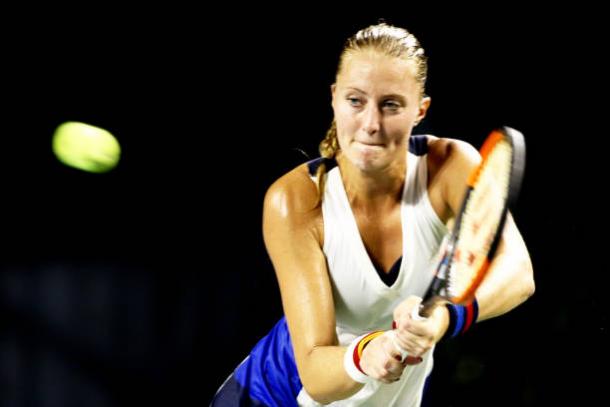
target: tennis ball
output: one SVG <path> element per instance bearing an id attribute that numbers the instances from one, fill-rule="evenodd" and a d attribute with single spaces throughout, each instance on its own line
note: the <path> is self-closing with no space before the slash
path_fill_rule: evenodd
<path id="1" fill-rule="evenodd" d="M 53 138 L 52 144 L 53 152 L 60 161 L 66 165 L 85 171 L 95 173 L 102 173 L 112 170 L 118 163 L 120 158 L 121 150 L 119 143 L 111 133 L 103 129 L 94 126 L 79 122 L 65 122 L 56 128 Z"/>

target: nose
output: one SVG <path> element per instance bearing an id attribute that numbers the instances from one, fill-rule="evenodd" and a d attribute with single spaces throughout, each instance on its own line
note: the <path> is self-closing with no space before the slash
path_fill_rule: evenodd
<path id="1" fill-rule="evenodd" d="M 380 131 L 380 125 L 381 115 L 378 107 L 373 104 L 369 104 L 363 113 L 363 129 L 367 134 L 372 135 Z"/>

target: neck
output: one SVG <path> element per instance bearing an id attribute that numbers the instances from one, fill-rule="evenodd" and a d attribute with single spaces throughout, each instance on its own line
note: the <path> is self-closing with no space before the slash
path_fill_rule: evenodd
<path id="1" fill-rule="evenodd" d="M 372 172 L 365 172 L 354 166 L 350 161 L 340 154 L 337 157 L 337 162 L 341 170 L 341 175 L 349 201 L 353 208 L 377 210 L 383 207 L 391 206 L 395 205 L 401 201 L 405 178 L 406 170 L 406 159 L 378 171 Z"/>

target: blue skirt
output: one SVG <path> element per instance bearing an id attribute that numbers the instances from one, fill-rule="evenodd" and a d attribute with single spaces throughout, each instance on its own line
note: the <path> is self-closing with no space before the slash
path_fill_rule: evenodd
<path id="1" fill-rule="evenodd" d="M 218 391 L 212 401 L 211 406 L 218 407 L 254 406 L 283 407 L 297 406 L 296 399 L 303 386 L 298 375 L 292 346 L 285 318 L 284 316 L 272 329 L 267 335 L 258 342 L 249 355 L 228 378 Z"/>

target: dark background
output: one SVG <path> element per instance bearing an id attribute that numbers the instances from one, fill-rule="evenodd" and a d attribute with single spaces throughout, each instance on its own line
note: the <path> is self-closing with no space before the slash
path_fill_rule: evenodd
<path id="1" fill-rule="evenodd" d="M 306 159 L 297 148 L 312 157 L 331 120 L 330 95 L 337 59 L 346 38 L 381 17 L 414 32 L 429 56 L 428 92 L 434 102 L 419 131 L 466 140 L 478 147 L 492 127 L 507 124 L 526 134 L 528 150 L 527 171 L 521 197 L 513 213 L 531 251 L 537 283 L 537 294 L 512 313 L 480 324 L 463 338 L 439 345 L 432 385 L 433 406 L 584 404 L 597 398 L 606 380 L 608 319 L 602 242 L 606 241 L 604 116 L 606 108 L 602 78 L 603 27 L 593 10 L 466 10 L 386 11 L 332 16 L 295 6 L 293 12 L 282 9 L 190 10 L 175 8 L 130 11 L 101 8 L 56 15 L 43 10 L 6 14 L 3 35 L 1 198 L 2 249 L 0 259 L 0 406 L 97 406 L 194 403 L 206 405 L 222 382 L 282 314 L 279 291 L 262 242 L 261 214 L 264 191 L 279 176 Z M 50 150 L 53 129 L 68 119 L 105 127 L 118 138 L 124 151 L 118 168 L 104 175 L 87 174 L 60 165 Z"/>

